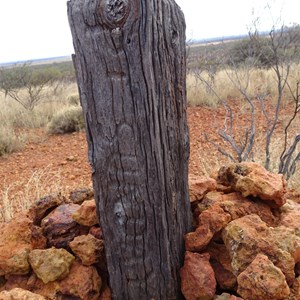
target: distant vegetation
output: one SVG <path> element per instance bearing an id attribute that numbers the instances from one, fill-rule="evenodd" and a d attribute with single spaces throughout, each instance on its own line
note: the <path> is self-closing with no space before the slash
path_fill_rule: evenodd
<path id="1" fill-rule="evenodd" d="M 187 45 L 187 87 L 188 105 L 193 106 L 207 105 L 212 107 L 222 104 L 226 112 L 225 128 L 221 128 L 215 133 L 221 142 L 227 145 L 225 149 L 220 148 L 219 143 L 214 144 L 215 150 L 225 154 L 229 160 L 241 161 L 246 160 L 254 160 L 265 155 L 264 159 L 259 160 L 269 169 L 283 173 L 289 179 L 295 172 L 297 164 L 300 160 L 299 148 L 300 142 L 299 136 L 288 133 L 295 123 L 299 122 L 300 101 L 299 96 L 300 68 L 300 29 L 299 24 L 289 28 L 283 27 L 279 30 L 272 30 L 267 34 L 260 35 L 256 30 L 241 39 L 230 39 L 208 43 L 191 44 Z M 53 63 L 40 64 L 27 64 L 9 65 L 0 67 L 0 100 L 2 109 L 0 113 L 0 156 L 20 149 L 30 137 L 23 135 L 23 128 L 43 127 L 50 133 L 65 133 L 83 129 L 83 119 L 76 85 L 75 72 L 71 61 Z M 237 114 L 250 120 L 247 127 L 243 129 L 244 135 L 236 135 L 231 125 L 236 117 L 230 105 L 232 100 L 239 104 L 242 111 Z M 273 134 L 278 123 L 282 121 L 285 117 L 285 129 L 281 134 L 280 145 L 276 145 L 276 155 L 273 151 L 274 147 Z M 257 115 L 264 116 L 266 125 L 263 133 L 258 134 L 255 127 L 255 119 Z M 281 109 L 285 102 L 294 109 L 290 116 L 281 116 Z M 264 146 L 260 146 L 258 154 L 256 140 L 263 135 L 266 142 Z M 206 137 L 208 143 L 212 143 L 212 137 Z M 269 111 L 270 107 L 274 110 Z"/>
<path id="2" fill-rule="evenodd" d="M 279 30 L 273 30 L 270 32 L 259 33 L 255 30 L 247 35 L 237 39 L 236 37 L 228 38 L 224 39 L 210 40 L 208 42 L 194 43 L 188 43 L 187 47 L 188 51 L 187 65 L 189 71 L 201 68 L 214 68 L 219 70 L 224 68 L 231 67 L 233 63 L 240 66 L 247 64 L 249 59 L 255 60 L 255 66 L 261 68 L 270 68 L 275 62 L 274 60 L 276 55 L 290 59 L 297 63 L 300 61 L 300 25 L 295 25 L 291 27 L 283 27 Z M 277 46 L 276 53 L 272 49 L 272 42 L 270 34 L 276 39 Z"/>
<path id="3" fill-rule="evenodd" d="M 295 174 L 300 160 L 300 136 L 299 132 L 300 98 L 300 25 L 289 27 L 282 26 L 279 30 L 273 28 L 268 35 L 260 35 L 256 28 L 249 32 L 249 36 L 243 39 L 210 44 L 192 45 L 188 48 L 188 100 L 190 105 L 207 105 L 214 106 L 218 104 L 223 105 L 226 115 L 224 122 L 224 128 L 219 128 L 216 133 L 220 141 L 225 143 L 225 147 L 216 142 L 210 137 L 206 136 L 206 140 L 231 161 L 243 161 L 256 160 L 258 155 L 262 158 L 262 162 L 266 169 L 283 173 L 288 180 Z M 232 125 L 239 116 L 249 120 L 247 124 L 243 129 L 243 134 L 239 133 Z M 274 135 L 278 128 L 278 124 L 282 122 L 285 118 L 285 124 L 280 135 L 280 142 L 275 145 Z M 262 134 L 256 130 L 256 120 L 259 116 L 265 120 L 265 127 Z M 234 113 L 232 109 L 232 101 L 239 103 L 240 111 Z M 289 115 L 282 114 L 285 103 L 290 106 Z M 256 152 L 258 139 L 265 141 L 260 143 L 259 153 Z"/>
<path id="4" fill-rule="evenodd" d="M 66 117 L 64 125 L 68 132 L 78 130 L 82 128 L 82 124 L 74 126 L 78 120 L 78 116 L 73 113 L 75 120 L 71 120 L 70 114 L 65 114 L 69 107 L 77 104 L 77 110 L 80 110 L 74 68 L 71 61 L 64 61 L 66 62 L 43 64 L 19 63 L 20 64 L 2 66 L 0 69 L 0 100 L 2 108 L 0 114 L 0 156 L 9 153 L 16 151 L 23 147 L 29 137 L 19 129 L 28 128 L 43 127 L 47 126 L 51 128 L 50 132 L 54 132 L 55 122 L 60 114 L 59 122 L 62 124 L 62 116 Z M 70 95 L 73 95 L 73 100 L 69 99 Z M 71 125 L 67 125 L 69 121 Z"/>

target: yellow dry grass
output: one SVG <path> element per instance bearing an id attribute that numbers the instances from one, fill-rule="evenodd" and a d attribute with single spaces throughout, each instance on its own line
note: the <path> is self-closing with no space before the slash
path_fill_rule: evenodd
<path id="1" fill-rule="evenodd" d="M 54 113 L 55 113 L 63 107 L 68 105 L 68 98 L 70 95 L 78 93 L 76 83 L 66 84 L 61 84 L 54 90 L 53 86 L 46 87 L 44 92 L 44 96 L 40 103 L 37 105 L 33 111 L 29 111 L 25 109 L 17 102 L 9 96 L 5 97 L 4 93 L 0 93 L 0 103 L 2 108 L 0 112 L 0 124 L 9 124 L 15 127 L 28 128 L 34 128 L 41 127 L 45 126 Z"/>
<path id="2" fill-rule="evenodd" d="M 9 183 L 4 183 L 4 185 L 0 195 L 0 222 L 6 222 L 10 220 L 18 213 L 27 210 L 32 204 L 36 200 L 44 196 L 59 192 L 64 193 L 66 189 L 63 184 L 63 179 L 60 173 L 51 169 L 52 168 L 48 167 L 43 169 L 39 169 L 31 173 L 31 177 L 27 181 L 21 180 L 17 182 Z"/>
<path id="3" fill-rule="evenodd" d="M 5 97 L 4 93 L 0 93 L 0 103 L 1 107 L 0 114 L 0 156 L 9 153 L 19 150 L 24 146 L 28 137 L 19 129 L 30 128 L 38 128 L 45 127 L 56 113 L 66 107 L 74 105 L 68 101 L 70 96 L 78 94 L 78 91 L 76 83 L 61 84 L 55 89 L 51 86 L 45 88 L 44 97 L 41 101 L 35 108 L 33 111 L 26 110 L 17 102 L 9 96 Z"/>
<path id="4" fill-rule="evenodd" d="M 215 107 L 220 99 L 224 101 L 228 99 L 234 99 L 243 97 L 237 87 L 242 87 L 244 90 L 247 86 L 246 93 L 252 98 L 257 97 L 257 95 L 267 95 L 270 99 L 277 100 L 278 93 L 277 84 L 277 80 L 272 69 L 267 70 L 263 69 L 240 69 L 236 71 L 228 69 L 224 69 L 216 73 L 213 84 L 211 86 L 210 78 L 209 74 L 206 72 L 201 73 L 201 76 L 207 84 L 200 80 L 198 76 L 192 73 L 187 74 L 187 98 L 189 106 L 208 106 Z M 290 69 L 289 82 L 294 89 L 296 85 L 295 83 L 300 80 L 300 64 L 293 64 Z M 284 91 L 284 99 L 291 99 L 291 95 L 287 87 Z M 210 84 L 212 89 L 209 88 Z"/>

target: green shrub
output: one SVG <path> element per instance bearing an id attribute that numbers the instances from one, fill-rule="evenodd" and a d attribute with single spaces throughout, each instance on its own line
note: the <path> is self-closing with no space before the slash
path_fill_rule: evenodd
<path id="1" fill-rule="evenodd" d="M 1 125 L 0 128 L 0 156 L 14 152 L 20 150 L 24 145 L 24 140 L 21 136 L 17 136 L 11 127 Z"/>
<path id="2" fill-rule="evenodd" d="M 83 115 L 81 107 L 77 106 L 72 106 L 70 107 L 66 107 L 54 115 L 49 123 L 48 122 L 47 129 L 48 133 L 55 134 L 61 134 L 75 132 L 84 129 L 84 122 Z"/>
<path id="3" fill-rule="evenodd" d="M 46 97 L 45 93 L 48 86 L 52 86 L 55 80 L 59 79 L 61 76 L 59 71 L 53 68 L 49 67 L 48 68 L 36 69 L 32 67 L 27 63 L 22 64 L 24 65 L 17 65 L 13 67 L 9 68 L 0 67 L 0 91 L 24 107 L 25 110 L 33 111 L 36 106 Z"/>

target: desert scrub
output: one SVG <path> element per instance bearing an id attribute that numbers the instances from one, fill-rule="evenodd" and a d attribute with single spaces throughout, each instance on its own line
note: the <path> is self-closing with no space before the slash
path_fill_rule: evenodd
<path id="1" fill-rule="evenodd" d="M 14 152 L 19 150 L 23 148 L 25 141 L 24 136 L 20 135 L 21 136 L 17 136 L 11 126 L 0 125 L 0 156 Z"/>
<path id="2" fill-rule="evenodd" d="M 67 196 L 67 188 L 63 184 L 63 177 L 60 171 L 57 171 L 48 166 L 42 169 L 38 169 L 32 172 L 30 178 L 21 178 L 14 182 L 3 182 L 0 191 L 0 222 L 8 222 L 18 213 L 28 210 L 35 201 L 48 195 L 60 193 Z"/>
<path id="3" fill-rule="evenodd" d="M 80 105 L 80 99 L 78 94 L 73 94 L 71 95 L 67 98 L 67 100 L 68 104 L 73 106 L 77 106 Z"/>
<path id="4" fill-rule="evenodd" d="M 257 99 L 260 97 L 265 97 L 265 99 L 271 100 L 274 105 L 276 105 L 278 94 L 278 87 L 275 75 L 273 69 L 261 69 L 253 67 L 248 69 L 240 67 L 236 69 L 232 68 L 224 68 L 216 72 L 212 78 L 207 71 L 195 69 L 187 74 L 187 98 L 189 106 L 205 106 L 216 107 L 221 100 L 226 101 L 229 99 L 240 99 L 244 97 L 239 89 L 239 85 L 251 99 Z M 298 82 L 300 78 L 300 63 L 294 63 L 289 66 L 289 75 L 288 82 L 295 93 L 296 82 Z M 285 85 L 283 91 L 283 105 L 286 105 L 292 98 L 289 88 Z"/>
<path id="5" fill-rule="evenodd" d="M 83 117 L 82 108 L 79 106 L 73 106 L 69 107 L 66 107 L 61 110 L 54 115 L 49 123 L 48 122 L 47 128 L 47 132 L 51 134 L 61 134 L 75 132 L 84 129 L 84 121 Z"/>

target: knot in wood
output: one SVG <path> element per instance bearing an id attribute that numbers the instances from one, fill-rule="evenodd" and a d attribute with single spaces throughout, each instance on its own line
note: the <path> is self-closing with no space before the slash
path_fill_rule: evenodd
<path id="1" fill-rule="evenodd" d="M 129 14 L 130 8 L 130 0 L 102 0 L 100 8 L 100 13 L 102 14 L 103 20 L 105 24 L 106 25 L 112 28 L 114 28 L 119 27 L 125 23 Z"/>

